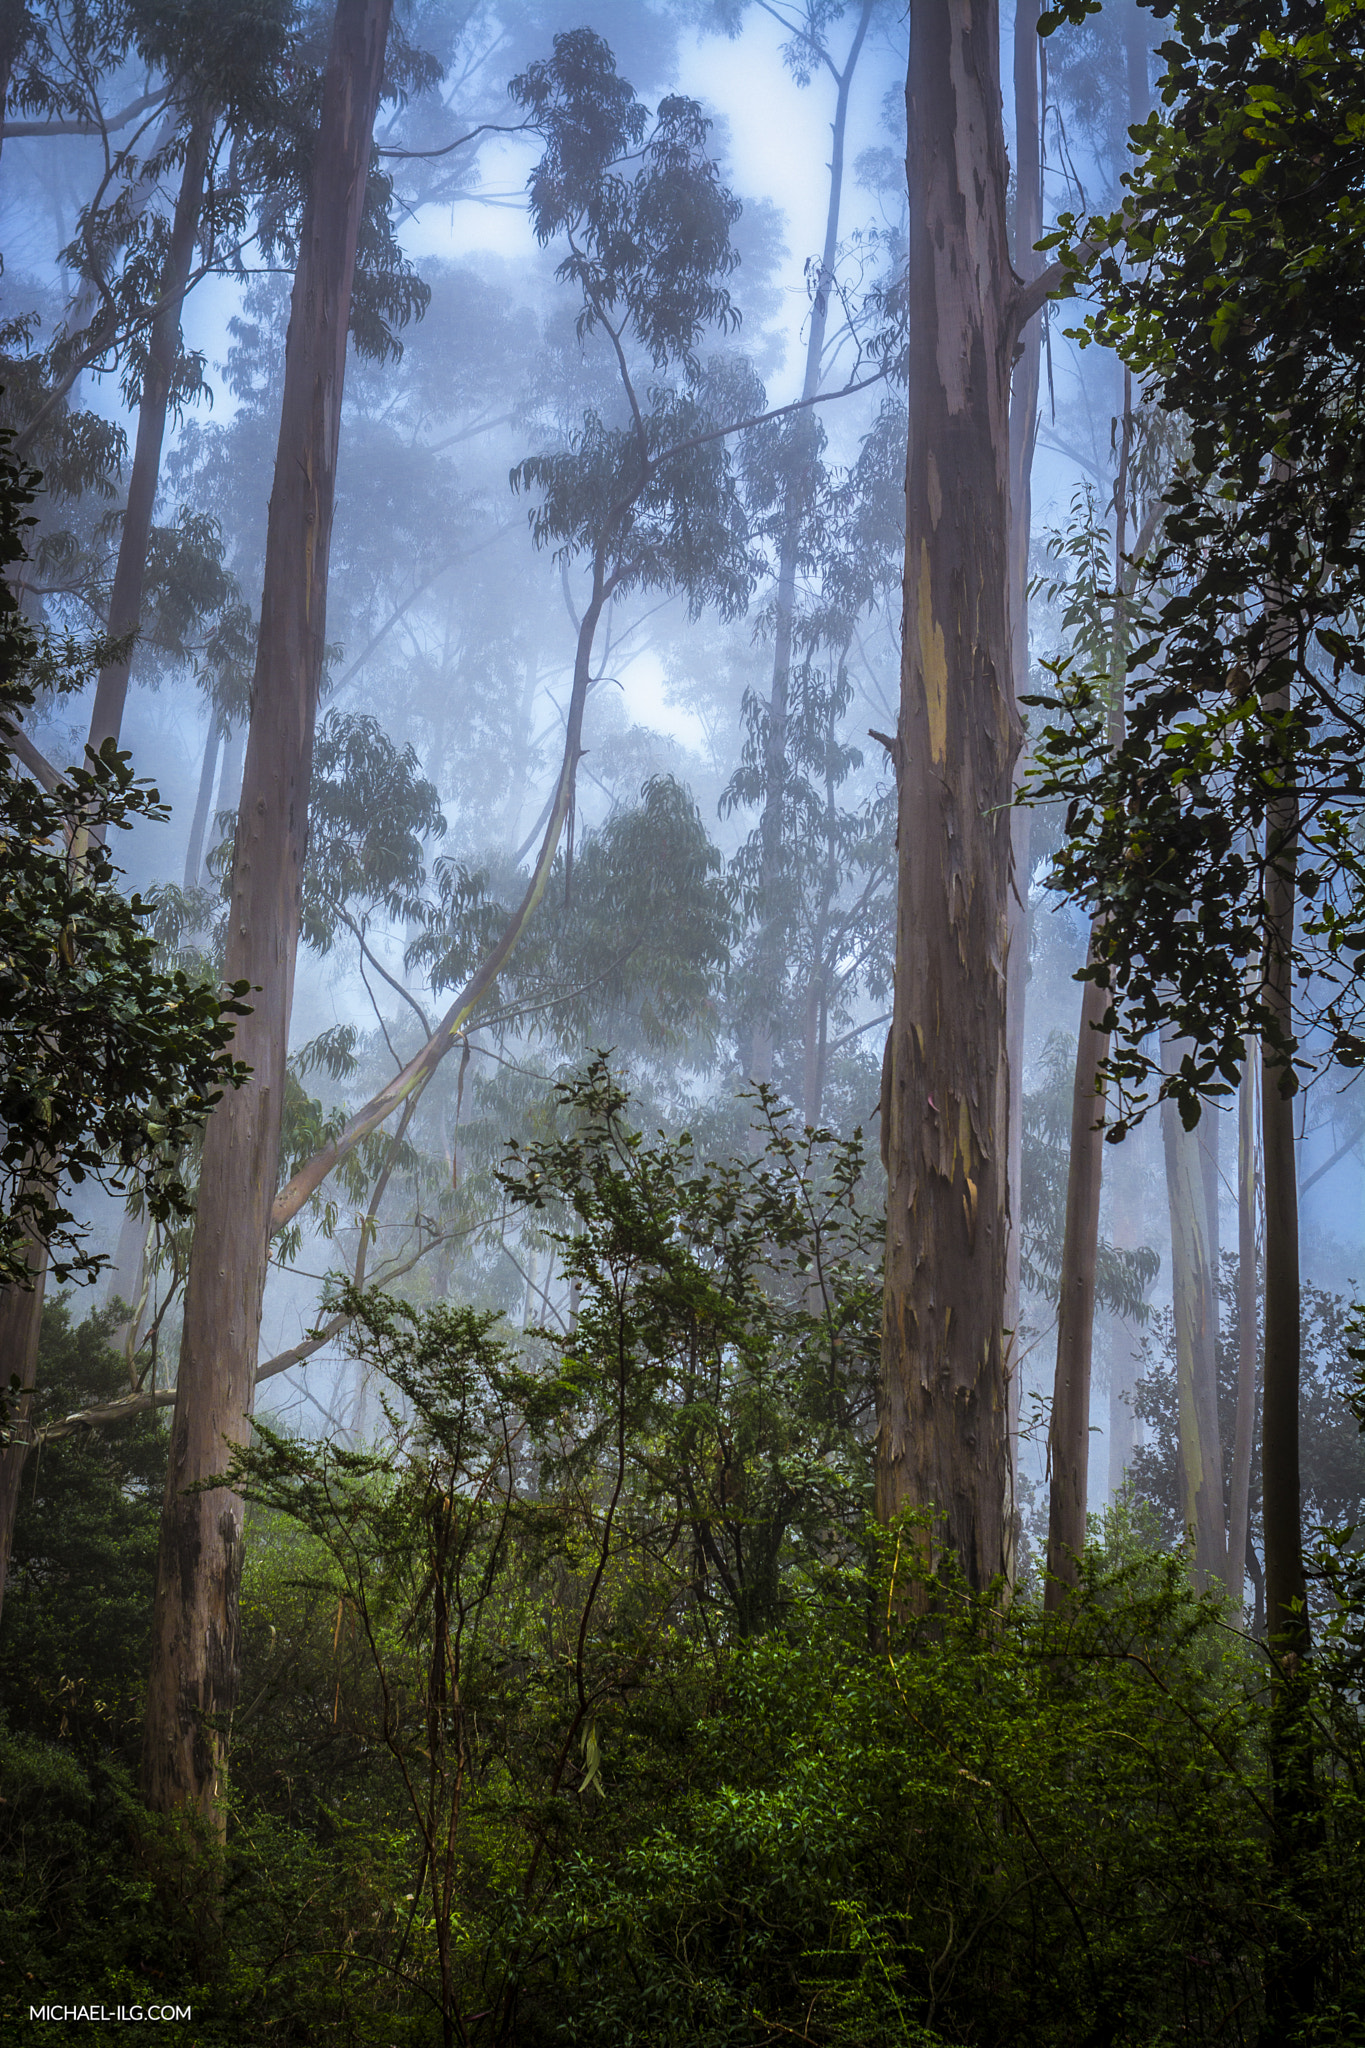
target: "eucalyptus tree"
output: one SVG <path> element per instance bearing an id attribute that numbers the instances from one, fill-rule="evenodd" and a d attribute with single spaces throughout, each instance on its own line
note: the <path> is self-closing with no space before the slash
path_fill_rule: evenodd
<path id="1" fill-rule="evenodd" d="M 243 1071 L 223 1052 L 243 989 L 224 1001 L 209 982 L 160 967 L 147 902 L 122 895 L 104 837 L 136 818 L 164 816 L 156 789 L 134 780 L 125 756 L 102 755 L 58 773 L 20 735 L 19 722 L 40 689 L 71 691 L 89 680 L 89 656 L 75 643 L 42 642 L 24 618 L 8 579 L 0 583 L 0 884 L 0 1222 L 0 1366 L 7 1384 L 0 1453 L 0 1605 L 3 1599 L 20 1480 L 27 1447 L 26 1416 L 34 1384 L 33 1356 L 25 1340 L 49 1257 L 61 1279 L 90 1276 L 100 1266 L 68 1204 L 71 1189 L 90 1179 L 122 1190 L 134 1182 L 153 1213 L 163 1217 L 186 1214 L 192 1198 L 174 1163 L 177 1151 L 225 1087 L 239 1084 Z M 0 565 L 9 571 L 24 562 L 23 531 L 38 479 L 13 463 L 6 447 L 0 465 Z"/>
<path id="2" fill-rule="evenodd" d="M 599 38 L 585 29 L 556 37 L 553 56 L 513 81 L 513 95 L 532 117 L 546 147 L 529 185 L 532 220 L 542 244 L 559 239 L 567 249 L 556 275 L 575 289 L 580 336 L 596 338 L 618 379 L 612 411 L 589 410 L 569 431 L 567 444 L 524 460 L 513 473 L 514 486 L 537 496 L 530 516 L 533 536 L 568 571 L 581 562 L 587 579 L 575 617 L 575 651 L 561 762 L 531 872 L 510 915 L 477 960 L 439 1024 L 397 1075 L 279 1192 L 274 1211 L 276 1228 L 287 1223 L 345 1155 L 425 1085 L 505 970 L 540 904 L 572 819 L 596 637 L 609 606 L 646 591 L 681 594 L 693 616 L 709 605 L 732 616 L 745 606 L 758 568 L 727 438 L 763 414 L 763 390 L 745 363 L 725 353 L 703 363 L 697 351 L 707 333 L 725 335 L 737 318 L 725 280 L 738 263 L 729 234 L 739 210 L 705 148 L 707 125 L 696 103 L 673 95 L 661 102 L 653 121 Z"/>
<path id="3" fill-rule="evenodd" d="M 1127 261 L 1102 265 L 1091 334 L 1114 345 L 1189 420 L 1190 462 L 1170 487 L 1165 542 L 1152 573 L 1170 578 L 1175 595 L 1150 603 L 1151 663 L 1135 696 L 1125 743 L 1107 764 L 1097 760 L 1094 711 L 1083 690 L 1063 693 L 1080 727 L 1053 731 L 1056 782 L 1073 804 L 1065 877 L 1107 916 L 1105 953 L 1090 972 L 1110 987 L 1116 1032 L 1109 1065 L 1125 1121 L 1151 1080 L 1193 1125 L 1203 1102 L 1236 1086 L 1249 1038 L 1260 1046 L 1266 1198 L 1264 1461 L 1267 1629 L 1281 1656 L 1273 1739 L 1277 1859 L 1290 1890 L 1302 1885 L 1313 1810 L 1311 1734 L 1296 1673 L 1310 1647 L 1298 1471 L 1300 1296 L 1293 1112 L 1310 1020 L 1327 1055 L 1352 1068 L 1365 1056 L 1357 1008 L 1362 892 L 1356 841 L 1362 784 L 1357 676 L 1364 672 L 1359 448 L 1361 255 L 1357 224 L 1365 167 L 1355 116 L 1365 69 L 1365 10 L 1306 4 L 1179 9 L 1164 50 L 1166 119 L 1149 124 L 1147 154 L 1122 215 L 1090 226 L 1086 237 L 1112 236 Z M 1286 1941 L 1267 1990 L 1277 2025 L 1312 2001 L 1313 1949 L 1308 1933 Z M 1164 1024 L 1188 1043 L 1178 1065 L 1158 1076 L 1143 1038 Z"/>
<path id="4" fill-rule="evenodd" d="M 142 1769 L 143 1796 L 163 1811 L 190 1802 L 221 1826 L 222 1722 L 234 1691 L 241 1513 L 233 1496 L 210 1485 L 249 1428 L 283 1096 L 316 711 L 325 638 L 328 555 L 352 289 L 389 28 L 390 0 L 339 0 L 326 70 L 307 202 L 301 223 L 275 482 L 272 492 L 258 655 L 230 896 L 227 972 L 261 992 L 233 1047 L 253 1069 L 251 1082 L 211 1118 L 206 1133 L 186 1299 L 171 1459 L 163 1508 Z"/>
<path id="5" fill-rule="evenodd" d="M 910 1505 L 937 1519 L 925 1550 L 954 1554 L 970 1584 L 984 1587 L 1012 1562 L 1009 1377 L 1003 1327 L 1007 1272 L 1010 1091 L 1007 1018 L 1012 784 L 1022 731 L 1013 686 L 1008 557 L 1011 364 L 1020 334 L 1066 273 L 1056 262 L 1023 284 L 1009 263 L 997 7 L 930 6 L 912 4 L 907 96 L 910 227 L 907 295 L 911 304 L 904 639 L 900 720 L 896 736 L 899 874 L 895 995 L 883 1098 L 889 1184 L 883 1387 L 877 1453 L 877 1507 L 886 1517 Z"/>

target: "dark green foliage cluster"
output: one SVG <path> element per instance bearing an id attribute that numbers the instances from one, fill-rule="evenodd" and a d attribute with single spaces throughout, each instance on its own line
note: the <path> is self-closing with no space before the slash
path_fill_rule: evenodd
<path id="1" fill-rule="evenodd" d="M 1352 1413 L 1358 1385 L 1358 1366 L 1352 1352 L 1352 1306 L 1343 1298 L 1308 1282 L 1302 1289 L 1301 1326 L 1300 1456 L 1304 1526 L 1311 1536 L 1365 1526 L 1365 1445 Z M 1136 1414 L 1148 1425 L 1148 1440 L 1133 1457 L 1132 1478 L 1137 1494 L 1158 1511 L 1161 1538 L 1172 1543 L 1181 1541 L 1181 1496 L 1177 1462 L 1178 1427 L 1174 1329 L 1169 1311 L 1162 1311 L 1144 1342 L 1144 1368 L 1135 1393 Z M 1235 1258 L 1223 1255 L 1220 1328 L 1217 1356 L 1219 1433 L 1228 1485 L 1235 1425 L 1237 1364 L 1240 1339 Z M 1260 1547 L 1260 1428 L 1253 1442 L 1250 1501 L 1252 1542 Z"/>
<path id="2" fill-rule="evenodd" d="M 373 1440 L 307 1442 L 264 1423 L 237 1471 L 250 1503 L 228 1839 L 221 1853 L 143 1812 L 127 1776 L 144 1642 L 162 1440 L 157 1432 L 53 1442 L 27 1477 L 0 1666 L 0 1979 L 3 2020 L 70 1985 L 107 2005 L 171 1996 L 194 2005 L 194 2042 L 430 2043 L 751 2048 L 793 2036 L 831 2048 L 1259 2042 L 1265 1960 L 1300 1924 L 1268 1854 L 1267 1657 L 1119 1516 L 1087 1554 L 1079 1597 L 1059 1615 L 915 1577 L 920 1530 L 870 1528 L 868 1398 L 880 1299 L 856 1147 L 800 1131 L 761 1097 L 762 1148 L 741 1160 L 707 1162 L 689 1138 L 646 1141 L 601 1062 L 561 1091 L 555 1126 L 506 1163 L 506 1197 L 550 1231 L 577 1304 L 571 1326 L 516 1332 L 464 1309 L 357 1300 L 357 1353 L 377 1385 L 385 1423 Z M 1365 1771 L 1355 1691 L 1364 1633 L 1351 1553 L 1337 1552 L 1335 1630 L 1314 1682 L 1320 1804 L 1310 1876 L 1321 1990 L 1298 2042 L 1347 2044 L 1365 2028 L 1360 1942 Z M 77 1328 L 50 1316 L 43 1369 L 52 1413 L 112 1389 L 122 1369 L 98 1323 Z"/>
<path id="3" fill-rule="evenodd" d="M 1139 579 L 1128 687 L 1128 726 L 1114 757 L 1103 690 L 1062 665 L 1038 741 L 1040 793 L 1066 801 L 1068 842 L 1056 864 L 1058 884 L 1105 919 L 1098 975 L 1114 992 L 1120 1137 L 1130 1104 L 1156 1070 L 1145 1037 L 1167 1020 L 1192 1049 L 1162 1085 L 1192 1123 L 1200 1099 L 1235 1082 L 1247 1030 L 1269 1037 L 1289 1075 L 1299 1051 L 1245 969 L 1260 950 L 1269 877 L 1293 875 L 1307 906 L 1299 938 L 1300 1014 L 1324 1027 L 1323 1047 L 1349 1066 L 1365 1057 L 1358 1021 L 1364 899 L 1358 849 L 1365 558 L 1360 442 L 1365 143 L 1359 115 L 1365 69 L 1365 13 L 1357 4 L 1240 4 L 1174 6 L 1161 89 L 1166 111 L 1135 132 L 1139 148 L 1122 209 L 1084 225 L 1064 215 L 1057 239 L 1093 265 L 1089 286 L 1098 302 L 1081 335 L 1114 347 L 1164 410 L 1182 421 L 1190 452 L 1165 484 L 1165 531 Z M 1269 849 L 1256 839 L 1288 789 L 1297 789 L 1302 819 Z"/>
<path id="4" fill-rule="evenodd" d="M 236 1085 L 245 1073 L 225 1051 L 246 987 L 238 985 L 225 1003 L 210 981 L 160 967 L 148 902 L 120 894 L 106 836 L 138 816 L 164 816 L 157 790 L 134 778 L 129 759 L 110 744 L 54 783 L 22 766 L 7 745 L 41 688 L 78 688 L 92 666 L 80 648 L 39 642 L 7 581 L 0 589 L 0 810 L 0 1068 L 0 1281 L 26 1275 L 30 1237 L 47 1244 L 58 1279 L 96 1267 L 65 1199 L 68 1188 L 89 1178 L 120 1187 L 137 1176 L 152 1214 L 161 1219 L 186 1211 L 190 1198 L 179 1169 L 179 1154 L 224 1085 Z M 25 529 L 38 479 L 0 454 L 0 565 L 23 562 Z"/>
<path id="5" fill-rule="evenodd" d="M 126 1758 L 135 1754 L 150 1641 L 150 1613 L 165 1457 L 164 1430 L 154 1412 L 111 1432 L 91 1428 L 30 1454 L 24 1468 L 21 1507 L 9 1569 L 0 1652 L 0 1706 L 28 1735 L 68 1743 L 83 1759 L 109 1750 Z M 68 1300 L 58 1297 L 44 1312 L 36 1386 L 28 1416 L 35 1434 L 77 1410 L 128 1393 L 128 1367 L 113 1343 L 117 1318 L 111 1310 L 76 1324 Z"/>

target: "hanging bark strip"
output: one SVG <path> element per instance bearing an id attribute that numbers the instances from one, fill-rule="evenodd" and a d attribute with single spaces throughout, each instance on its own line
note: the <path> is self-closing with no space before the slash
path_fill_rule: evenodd
<path id="1" fill-rule="evenodd" d="M 207 1124 L 162 1520 L 142 1766 L 143 1795 L 156 1810 L 195 1804 L 219 1826 L 225 1722 L 235 1695 L 242 1505 L 228 1489 L 189 1490 L 217 1478 L 249 1431 L 283 1100 L 317 700 L 325 641 L 327 580 L 351 289 L 392 0 L 338 0 L 291 306 L 278 451 L 269 515 L 260 632 L 230 899 L 226 975 L 259 989 L 255 1010 L 240 1025 L 232 1050 L 254 1070 L 251 1083 L 224 1099 Z"/>
<path id="2" fill-rule="evenodd" d="M 898 832 L 899 866 L 895 1008 L 884 1068 L 884 1128 L 889 1188 L 882 1383 L 876 1458 L 876 1501 L 882 1518 L 913 1507 L 937 1524 L 924 1556 L 951 1554 L 971 1586 L 984 1587 L 1010 1567 L 1013 1519 L 1004 1316 L 1007 1270 L 1009 1085 L 1006 994 L 1012 849 L 1009 808 L 1022 731 L 1014 699 L 1008 575 L 1010 369 L 1018 335 L 1069 274 L 1059 262 L 1024 282 L 1011 269 L 1006 231 L 1007 166 L 1001 118 L 998 6 L 991 0 L 912 0 L 907 94 L 911 335 Z"/>

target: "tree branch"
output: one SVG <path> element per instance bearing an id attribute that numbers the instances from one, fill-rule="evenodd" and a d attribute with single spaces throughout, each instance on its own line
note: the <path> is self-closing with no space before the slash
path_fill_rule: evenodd
<path id="1" fill-rule="evenodd" d="M 0 129 L 0 136 L 4 141 L 48 137 L 106 135 L 126 125 L 143 112 L 163 104 L 169 96 L 170 88 L 166 87 L 135 99 L 114 115 L 98 120 L 74 118 L 62 120 L 6 122 Z"/>

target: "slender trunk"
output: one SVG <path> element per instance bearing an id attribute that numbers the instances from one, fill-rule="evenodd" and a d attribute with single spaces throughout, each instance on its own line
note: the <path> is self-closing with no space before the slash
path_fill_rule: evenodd
<path id="1" fill-rule="evenodd" d="M 1012 813 L 1012 882 L 1008 902 L 1007 1009 L 1006 1030 L 1009 1077 L 1008 1148 L 1008 1230 L 1004 1319 L 1010 1358 L 1008 1402 L 1010 1471 L 1017 1472 L 1020 1389 L 1019 1376 L 1020 1265 L 1022 1213 L 1023 1064 L 1030 921 L 1029 902 L 1031 810 L 1022 805 Z M 1011 387 L 1009 589 L 1013 687 L 1016 710 L 1029 685 L 1028 571 L 1031 534 L 1031 475 L 1037 436 L 1042 320 L 1036 316 L 1024 326 Z M 1037 27 L 1041 0 L 1017 0 L 1013 42 L 1015 155 L 1014 268 L 1023 280 L 1035 277 L 1042 265 L 1034 245 L 1042 236 L 1040 48 Z M 1011 1552 L 1017 1550 L 1017 1531 L 1011 1531 Z"/>
<path id="2" fill-rule="evenodd" d="M 1127 1485 L 1134 1455 L 1142 1439 L 1133 1401 L 1142 1357 L 1142 1327 L 1120 1314 L 1113 1321 L 1114 1340 L 1109 1393 L 1108 1488 L 1111 1501 L 1117 1498 Z M 1152 1133 L 1144 1122 L 1125 1141 L 1123 1163 L 1126 1170 L 1116 1175 L 1113 1186 L 1113 1241 L 1119 1249 L 1133 1251 L 1145 1243 L 1150 1234 L 1145 1222 L 1142 1190 L 1145 1183 L 1145 1154 Z"/>
<path id="3" fill-rule="evenodd" d="M 1085 982 L 1074 1077 L 1055 1379 L 1049 1435 L 1050 1483 L 1045 1607 L 1055 1611 L 1078 1581 L 1078 1564 L 1085 1540 L 1088 1497 L 1089 1434 L 1096 1272 L 1102 1175 L 1105 1088 L 1101 1067 L 1108 1050 L 1109 1034 L 1100 1028 L 1110 1002 L 1109 990 Z"/>
<path id="4" fill-rule="evenodd" d="M 1197 1136 L 1183 1128 L 1175 1104 L 1167 1099 L 1161 1107 L 1172 1251 L 1172 1280 L 1177 1370 L 1179 1452 L 1184 1527 L 1193 1538 L 1195 1574 L 1201 1585 L 1227 1581 L 1228 1562 L 1223 1505 L 1223 1483 L 1215 1382 L 1207 1369 L 1211 1351 L 1208 1326 L 1211 1298 L 1207 1218 Z M 1163 1056 L 1169 1072 L 1179 1063 L 1180 1041 L 1163 1040 Z"/>
<path id="5" fill-rule="evenodd" d="M 192 816 L 184 869 L 184 887 L 186 891 L 198 887 L 203 866 L 204 842 L 224 727 L 220 716 L 216 711 L 211 714 L 211 721 L 203 756 L 195 808 Z"/>
<path id="6" fill-rule="evenodd" d="M 775 907 L 772 899 L 781 871 L 788 714 L 797 566 L 806 493 L 798 476 L 789 483 L 780 540 L 776 591 L 774 667 L 770 694 L 764 807 L 760 825 L 761 973 L 767 985 L 760 999 L 774 1004 L 780 999 L 780 935 L 774 927 Z M 812 300 L 801 399 L 809 401 L 819 389 L 831 296 L 835 282 L 849 92 L 870 22 L 874 0 L 863 0 L 850 48 L 837 80 L 826 219 L 820 270 Z M 763 1082 L 772 1078 L 774 1008 L 759 1011 L 753 1026 L 752 1077 Z M 813 438 L 817 430 L 813 413 L 800 418 L 797 433 Z"/>
<path id="7" fill-rule="evenodd" d="M 244 722 L 227 733 L 223 746 L 217 794 L 216 812 L 235 814 L 240 804 L 247 729 Z"/>
<path id="8" fill-rule="evenodd" d="M 107 626 L 110 640 L 129 643 L 139 624 L 148 551 L 170 395 L 180 347 L 182 303 L 196 246 L 216 110 L 201 103 L 192 116 L 165 268 L 158 290 L 165 303 L 151 326 L 135 446 Z M 97 752 L 107 739 L 119 740 L 132 658 L 131 644 L 100 670 L 87 744 Z"/>
<path id="9" fill-rule="evenodd" d="M 0 1453 L 0 1611 L 2 1615 L 22 1480 L 31 1438 L 29 1412 L 36 1379 L 39 1334 L 43 1305 L 43 1286 L 47 1265 L 47 1247 L 29 1236 L 26 1256 L 33 1283 L 27 1288 L 14 1285 L 0 1290 L 0 1386 L 6 1405 L 5 1425 L 11 1439 Z"/>
<path id="10" fill-rule="evenodd" d="M 1009 1097 L 1006 1040 L 1010 805 L 1020 734 L 1012 681 L 1008 583 L 1010 365 L 1018 318 L 1008 254 L 997 7 L 913 0 L 907 86 L 911 334 L 899 805 L 897 946 L 888 1099 L 888 1213 L 882 1384 L 876 1459 L 877 1509 L 884 1518 L 910 1506 L 936 1519 L 923 1553 L 948 1552 L 979 1589 L 1009 1567 L 1012 1552 L 1006 1361 L 1004 1345 Z"/>
<path id="11" fill-rule="evenodd" d="M 1281 1937 L 1266 1961 L 1267 2040 L 1285 2040 L 1315 2003 L 1316 1972 L 1310 1859 L 1319 1827 L 1314 1785 L 1314 1740 L 1307 1686 L 1311 1639 L 1303 1549 L 1299 1458 L 1300 1362 L 1300 1290 L 1297 1167 L 1294 1133 L 1292 981 L 1299 809 L 1291 755 L 1278 793 L 1267 806 L 1263 1004 L 1273 1020 L 1262 1046 L 1262 1141 L 1265 1211 L 1264 1348 L 1262 1411 L 1262 1461 L 1266 1631 L 1277 1660 L 1269 1736 L 1273 1810 L 1272 1866 L 1286 1897 Z M 1267 690 L 1262 703 L 1270 719 L 1287 721 L 1292 703 L 1287 685 Z"/>
<path id="12" fill-rule="evenodd" d="M 1110 1001 L 1108 987 L 1085 983 L 1075 1065 L 1053 1402 L 1049 1438 L 1050 1483 L 1046 1609 L 1055 1610 L 1078 1581 L 1078 1563 L 1085 1539 L 1089 1468 L 1089 1434 L 1096 1276 L 1103 1169 L 1104 1062 L 1109 1052 L 1109 1034 L 1101 1029 Z M 1132 438 L 1131 380 L 1125 371 L 1119 467 L 1115 494 L 1114 613 L 1110 646 L 1109 743 L 1115 749 L 1122 740 L 1127 649 L 1125 592 L 1128 485 Z M 1101 926 L 1092 924 L 1087 965 L 1101 957 Z"/>
<path id="13" fill-rule="evenodd" d="M 1300 1289 L 1297 1187 L 1292 1094 L 1285 1090 L 1293 1075 L 1282 1047 L 1268 1041 L 1263 1049 L 1262 1103 L 1265 1221 L 1264 1372 L 1262 1423 L 1263 1506 L 1267 1619 L 1271 1640 L 1301 1658 L 1310 1648 L 1303 1553 L 1299 1457 L 1300 1355 Z M 1263 1000 L 1279 1024 L 1285 1046 L 1292 1038 L 1291 962 L 1294 924 L 1294 868 L 1297 802 L 1291 793 L 1278 799 L 1267 819 L 1267 858 L 1272 867 L 1266 883 L 1266 938 Z"/>
<path id="14" fill-rule="evenodd" d="M 152 326 L 134 458 L 108 620 L 108 637 L 119 641 L 135 631 L 138 619 L 171 377 L 179 345 L 180 302 L 193 253 L 213 123 L 211 116 L 199 116 L 192 127 L 173 226 L 163 290 L 176 295 Z M 28 1391 L 36 1385 L 37 1355 L 48 1263 L 45 1247 L 31 1262 L 32 1286 L 9 1299 L 14 1290 L 0 1289 L 0 1321 L 12 1362 L 8 1368 Z M 96 750 L 106 738 L 118 739 L 131 655 L 130 648 L 119 661 L 105 666 L 98 681 L 88 743 Z M 0 1601 L 12 1539 L 18 1480 L 13 1491 L 0 1480 Z M 0 14 L 0 56 L 8 17 Z"/>
<path id="15" fill-rule="evenodd" d="M 162 1518 L 142 1767 L 143 1796 L 159 1811 L 195 1804 L 221 1826 L 220 1790 L 235 1691 L 242 1510 L 240 1498 L 223 1487 L 194 1491 L 219 1475 L 249 1432 L 278 1150 L 316 713 L 324 648 L 328 565 L 352 281 L 392 0 L 338 0 L 291 306 L 277 461 L 270 505 L 258 651 L 232 882 L 226 974 L 260 992 L 236 1034 L 234 1052 L 253 1069 L 250 1083 L 225 1097 L 207 1124 L 188 1283 L 169 1466 Z"/>
<path id="16" fill-rule="evenodd" d="M 1249 1493 L 1255 1422 L 1258 1342 L 1256 1228 L 1257 1178 L 1256 1141 L 1256 1068 L 1253 1043 L 1248 1040 L 1239 1096 L 1238 1143 L 1238 1349 L 1237 1398 L 1229 1500 L 1229 1590 L 1238 1608 L 1242 1608 L 1249 1540 Z"/>

